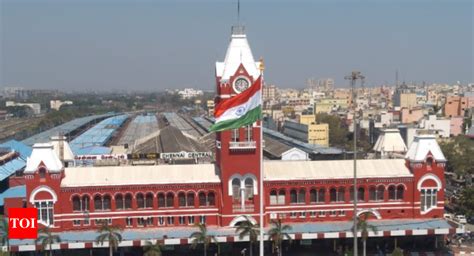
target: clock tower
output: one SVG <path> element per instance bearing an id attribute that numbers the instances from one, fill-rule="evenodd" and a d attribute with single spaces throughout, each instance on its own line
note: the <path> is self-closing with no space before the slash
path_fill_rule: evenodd
<path id="1" fill-rule="evenodd" d="M 216 133 L 216 165 L 220 172 L 223 191 L 221 225 L 237 225 L 243 215 L 247 215 L 252 221 L 257 219 L 259 210 L 260 152 L 260 121 L 254 124 L 236 129 Z M 233 26 L 231 39 L 223 62 L 216 62 L 216 96 L 215 101 L 216 105 L 220 102 L 233 97 L 246 90 L 257 80 L 261 73 L 259 69 L 260 63 L 254 60 L 243 26 Z"/>

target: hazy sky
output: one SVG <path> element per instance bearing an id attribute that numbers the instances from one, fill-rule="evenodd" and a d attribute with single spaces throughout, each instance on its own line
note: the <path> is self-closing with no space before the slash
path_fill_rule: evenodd
<path id="1" fill-rule="evenodd" d="M 230 26 L 236 23 L 236 0 L 154 0 L 1 0 L 1 61 L 0 86 L 20 86 L 32 88 L 95 89 L 128 89 L 132 90 L 192 87 L 214 89 L 214 64 L 216 60 L 222 61 L 230 38 Z M 446 0 L 442 1 L 414 0 L 395 1 L 387 0 L 315 0 L 311 1 L 253 0 L 241 0 L 241 20 L 246 26 L 248 38 L 256 60 L 262 55 L 266 62 L 266 81 L 282 87 L 304 87 L 307 77 L 331 77 L 336 79 L 336 85 L 345 86 L 344 76 L 354 69 L 362 71 L 367 76 L 367 84 L 393 83 L 398 68 L 400 80 L 452 83 L 458 80 L 464 83 L 474 81 L 473 51 L 474 37 L 474 0 Z"/>

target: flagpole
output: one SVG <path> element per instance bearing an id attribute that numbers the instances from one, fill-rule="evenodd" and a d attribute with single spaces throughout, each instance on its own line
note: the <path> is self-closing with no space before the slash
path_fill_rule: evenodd
<path id="1" fill-rule="evenodd" d="M 260 63 L 259 67 L 261 74 L 261 93 L 260 97 L 261 107 L 261 112 L 262 110 L 260 121 L 260 177 L 259 181 L 260 193 L 260 200 L 259 220 L 260 226 L 259 233 L 260 231 L 259 251 L 260 251 L 259 255 L 264 256 L 264 230 L 263 232 L 264 224 L 264 197 L 263 180 L 264 176 L 263 167 L 263 93 L 264 81 L 263 76 L 265 67 L 264 65 L 263 58 L 260 58 Z"/>

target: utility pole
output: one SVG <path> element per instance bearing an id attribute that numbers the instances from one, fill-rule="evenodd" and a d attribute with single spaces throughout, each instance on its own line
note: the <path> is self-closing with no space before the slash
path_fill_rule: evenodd
<path id="1" fill-rule="evenodd" d="M 352 96 L 351 107 L 353 110 L 353 158 L 354 156 L 353 163 L 353 173 L 354 177 L 353 184 L 353 203 L 354 201 L 353 208 L 353 248 L 354 256 L 358 256 L 358 251 L 357 236 L 358 232 L 357 225 L 357 202 L 358 196 L 357 191 L 358 193 L 357 184 L 357 108 L 356 95 L 357 97 L 355 85 L 357 80 L 363 81 L 366 78 L 358 71 L 352 71 L 351 75 L 345 76 L 345 80 L 350 80 L 351 84 Z"/>

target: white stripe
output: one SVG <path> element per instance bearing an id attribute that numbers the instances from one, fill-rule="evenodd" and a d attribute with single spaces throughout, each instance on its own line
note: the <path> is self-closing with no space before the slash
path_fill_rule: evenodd
<path id="1" fill-rule="evenodd" d="M 243 116 L 248 112 L 253 109 L 261 105 L 261 91 L 259 90 L 251 97 L 250 97 L 248 101 L 244 103 L 228 109 L 220 116 L 216 118 L 215 124 L 228 120 L 237 119 Z M 242 107 L 244 108 L 244 112 L 239 115 L 236 114 L 237 110 Z"/>

